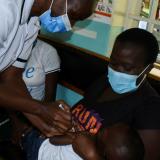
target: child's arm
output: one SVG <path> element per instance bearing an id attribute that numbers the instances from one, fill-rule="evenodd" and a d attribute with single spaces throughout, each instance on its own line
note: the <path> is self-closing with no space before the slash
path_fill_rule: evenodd
<path id="1" fill-rule="evenodd" d="M 103 159 L 98 152 L 98 149 L 97 149 L 95 140 L 95 136 L 88 134 L 85 133 L 87 132 L 79 132 L 81 133 L 77 134 L 72 143 L 73 150 L 83 159 L 86 160 L 103 160 Z"/>
<path id="2" fill-rule="evenodd" d="M 95 140 L 95 136 L 91 135 L 87 132 L 78 132 L 72 133 L 74 132 L 70 132 L 64 135 L 55 136 L 51 138 L 50 139 L 50 143 L 51 143 L 55 145 L 65 145 L 72 144 L 73 149 L 82 159 L 87 160 L 102 160 L 104 159 L 100 156 L 96 147 Z"/>
<path id="3" fill-rule="evenodd" d="M 50 138 L 49 140 L 51 144 L 58 145 L 65 145 L 72 144 L 74 137 L 75 139 L 75 134 L 77 133 L 70 132 L 68 133 L 67 133 L 64 135 L 58 135 Z"/>

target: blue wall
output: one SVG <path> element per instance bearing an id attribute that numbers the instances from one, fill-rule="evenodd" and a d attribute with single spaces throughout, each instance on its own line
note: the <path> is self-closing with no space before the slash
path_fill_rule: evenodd
<path id="1" fill-rule="evenodd" d="M 63 85 L 58 85 L 57 89 L 57 93 L 56 98 L 58 100 L 62 100 L 60 99 L 66 100 L 64 101 L 72 107 L 76 102 L 77 102 L 84 97 L 71 90 L 67 88 L 62 86 Z"/>
<path id="2" fill-rule="evenodd" d="M 110 30 L 110 26 L 109 24 L 93 21 L 89 20 L 91 19 L 84 20 L 86 21 L 76 23 L 75 28 L 74 26 L 73 31 L 66 33 L 49 33 L 43 29 L 41 30 L 41 34 L 48 36 L 50 38 L 57 39 L 55 40 L 61 41 L 89 50 L 97 53 L 102 55 L 106 55 L 107 51 L 109 36 Z"/>

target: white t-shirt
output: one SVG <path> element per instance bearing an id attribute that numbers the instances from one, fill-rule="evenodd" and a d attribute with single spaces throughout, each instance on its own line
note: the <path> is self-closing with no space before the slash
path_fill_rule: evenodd
<path id="1" fill-rule="evenodd" d="M 33 49 L 30 57 L 26 65 L 25 70 L 23 73 L 23 79 L 30 93 L 33 98 L 39 100 L 43 100 L 45 93 L 45 78 L 46 74 L 53 72 L 59 71 L 60 69 L 60 61 L 59 57 L 55 48 L 54 48 L 50 45 L 40 40 L 37 40 L 36 44 Z"/>
<path id="2" fill-rule="evenodd" d="M 39 18 L 38 17 L 34 17 L 29 20 L 31 21 L 28 21 L 29 16 L 34 0 L 0 0 L 0 72 L 1 72 L 11 65 L 13 64 L 14 66 L 22 68 L 24 67 L 25 63 L 29 56 L 31 52 L 33 42 L 34 42 L 38 34 L 38 32 L 40 28 L 39 22 Z"/>
<path id="3" fill-rule="evenodd" d="M 74 151 L 72 147 L 72 145 L 57 146 L 53 145 L 49 142 L 49 139 L 46 139 L 42 144 L 39 150 L 38 156 L 38 160 L 82 160 L 82 158 L 77 155 Z"/>
<path id="4" fill-rule="evenodd" d="M 59 58 L 56 50 L 48 44 L 40 40 L 37 40 L 36 44 L 32 51 L 31 56 L 28 61 L 26 65 L 25 70 L 23 73 L 23 79 L 25 82 L 30 93 L 34 99 L 41 100 L 44 98 L 45 84 L 45 75 L 49 73 L 59 71 L 60 69 L 60 60 Z M 46 139 L 42 144 L 40 147 L 38 156 L 38 160 L 82 160 L 73 150 L 72 145 L 58 146 L 52 145 L 49 141 L 49 139 Z"/>

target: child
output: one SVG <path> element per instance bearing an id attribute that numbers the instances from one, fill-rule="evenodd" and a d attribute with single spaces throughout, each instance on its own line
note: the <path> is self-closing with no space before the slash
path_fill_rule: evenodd
<path id="1" fill-rule="evenodd" d="M 103 128 L 95 135 L 91 134 L 86 131 L 82 131 L 70 132 L 70 131 L 63 135 L 58 135 L 51 138 L 43 138 L 37 130 L 33 129 L 27 129 L 26 133 L 22 134 L 22 138 L 20 141 L 21 145 L 27 156 L 27 160 L 83 160 L 81 159 L 88 160 L 102 160 L 107 158 L 107 160 L 121 159 L 126 160 L 143 160 L 144 152 L 144 147 L 142 142 L 137 132 L 124 124 L 116 124 L 106 129 L 107 128 Z M 24 125 L 16 118 L 15 123 L 19 130 L 20 134 L 24 131 Z"/>

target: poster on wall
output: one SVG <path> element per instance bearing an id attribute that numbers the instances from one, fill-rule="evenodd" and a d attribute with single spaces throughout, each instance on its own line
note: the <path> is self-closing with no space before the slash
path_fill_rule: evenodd
<path id="1" fill-rule="evenodd" d="M 112 7 L 113 5 L 113 0 L 98 0 L 98 2 L 95 12 L 92 16 L 92 18 L 91 16 L 92 20 L 104 23 L 108 23 L 106 24 L 110 23 L 111 18 L 113 9 Z"/>

